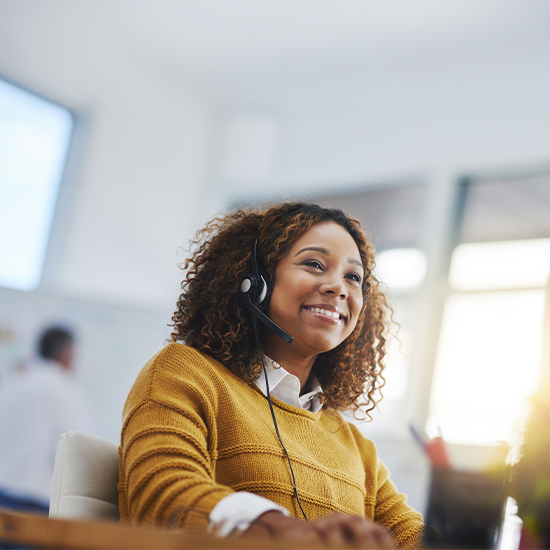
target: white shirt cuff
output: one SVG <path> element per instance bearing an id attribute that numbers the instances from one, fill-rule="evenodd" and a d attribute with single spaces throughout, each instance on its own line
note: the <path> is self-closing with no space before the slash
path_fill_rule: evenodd
<path id="1" fill-rule="evenodd" d="M 269 500 L 252 493 L 246 492 L 237 492 L 221 499 L 211 512 L 209 516 L 210 524 L 207 532 L 219 537 L 226 537 L 232 534 L 245 531 L 250 525 L 254 521 L 261 515 L 267 511 L 274 510 L 280 511 L 289 517 L 289 512 L 283 507 Z"/>

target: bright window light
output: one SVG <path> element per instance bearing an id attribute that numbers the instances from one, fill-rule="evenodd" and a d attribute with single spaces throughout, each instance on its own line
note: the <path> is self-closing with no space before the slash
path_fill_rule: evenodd
<path id="1" fill-rule="evenodd" d="M 441 332 L 427 430 L 430 435 L 436 435 L 439 426 L 447 442 L 484 445 L 502 441 L 512 443 L 523 418 L 526 400 L 535 386 L 539 376 L 543 318 L 545 305 L 545 289 L 536 290 L 498 291 L 489 293 L 457 294 L 450 296 L 446 303 Z"/>
<path id="2" fill-rule="evenodd" d="M 450 272 L 450 285 L 457 290 L 475 290 L 515 288 L 545 287 L 550 273 L 550 239 L 534 239 L 514 241 L 465 244 L 457 246 L 453 253 Z"/>
<path id="3" fill-rule="evenodd" d="M 40 280 L 66 154 L 73 124 L 72 116 L 69 111 L 0 80 L 0 285 L 26 291 L 36 288 Z"/>
<path id="4" fill-rule="evenodd" d="M 397 248 L 383 251 L 377 254 L 375 274 L 390 290 L 404 290 L 416 288 L 424 281 L 427 266 L 426 257 L 422 250 L 415 248 Z"/>

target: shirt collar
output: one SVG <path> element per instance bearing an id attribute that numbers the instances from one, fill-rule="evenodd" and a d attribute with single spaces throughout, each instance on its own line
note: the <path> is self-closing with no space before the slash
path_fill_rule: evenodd
<path id="1" fill-rule="evenodd" d="M 322 389 L 315 375 L 311 374 L 308 380 L 308 387 L 309 391 L 300 396 L 300 382 L 298 378 L 287 371 L 280 365 L 267 356 L 264 355 L 266 371 L 271 395 L 290 405 L 317 413 L 323 405 L 319 399 Z M 260 376 L 255 383 L 265 396 L 267 393 L 265 377 L 262 369 Z"/>

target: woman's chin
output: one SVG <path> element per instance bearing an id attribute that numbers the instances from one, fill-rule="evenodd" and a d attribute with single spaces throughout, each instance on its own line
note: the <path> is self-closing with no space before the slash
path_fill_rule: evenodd
<path id="1" fill-rule="evenodd" d="M 342 343 L 343 339 L 329 337 L 325 334 L 317 334 L 309 335 L 309 334 L 302 337 L 295 337 L 295 341 L 290 345 L 292 346 L 296 343 L 295 349 L 298 351 L 299 349 L 312 355 L 317 355 L 328 352 L 334 349 Z"/>

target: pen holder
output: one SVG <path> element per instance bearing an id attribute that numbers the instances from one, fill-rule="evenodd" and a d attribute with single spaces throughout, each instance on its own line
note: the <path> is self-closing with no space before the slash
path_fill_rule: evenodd
<path id="1" fill-rule="evenodd" d="M 436 468 L 432 470 L 427 512 L 425 519 L 427 527 L 424 542 L 424 548 L 467 548 L 486 549 L 495 548 L 498 542 L 504 515 L 506 496 L 504 479 L 487 474 L 467 471 L 459 471 L 448 468 Z"/>

